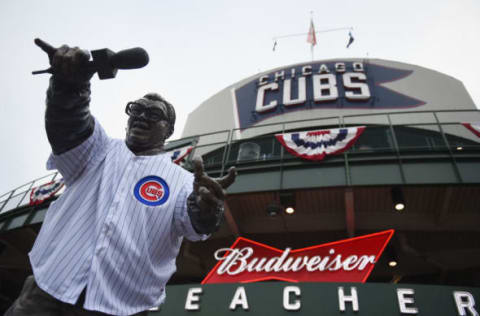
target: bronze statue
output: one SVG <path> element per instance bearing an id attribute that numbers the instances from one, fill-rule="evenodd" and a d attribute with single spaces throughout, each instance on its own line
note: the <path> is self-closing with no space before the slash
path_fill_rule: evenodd
<path id="1" fill-rule="evenodd" d="M 51 67 L 46 72 L 52 73 L 47 95 L 45 120 L 47 135 L 53 151 L 46 166 L 58 169 L 64 178 L 67 188 L 60 198 L 51 205 L 30 255 L 34 275 L 26 279 L 21 295 L 5 315 L 46 315 L 51 312 L 66 315 L 120 315 L 143 314 L 151 307 L 161 304 L 165 298 L 165 284 L 175 270 L 175 261 L 183 237 L 193 240 L 204 240 L 219 227 L 223 213 L 226 188 L 235 181 L 236 172 L 232 167 L 224 178 L 212 179 L 205 173 L 201 159 L 194 159 L 194 175 L 171 162 L 164 150 L 164 141 L 173 134 L 176 114 L 172 105 L 156 93 L 149 93 L 135 101 L 127 103 L 125 110 L 129 116 L 125 141 L 110 139 L 89 111 L 90 91 L 90 78 L 101 68 L 98 63 L 91 64 L 89 53 L 77 47 L 71 48 L 65 45 L 55 48 L 37 38 L 34 42 L 48 55 Z M 113 67 L 107 73 L 114 74 Z"/>

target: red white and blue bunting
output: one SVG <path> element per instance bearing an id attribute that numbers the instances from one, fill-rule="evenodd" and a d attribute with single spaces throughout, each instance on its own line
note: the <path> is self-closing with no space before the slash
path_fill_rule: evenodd
<path id="1" fill-rule="evenodd" d="M 64 185 L 63 177 L 62 179 L 56 180 L 37 187 L 35 187 L 31 190 L 30 199 L 30 205 L 36 205 L 40 204 L 45 200 L 55 195 Z"/>
<path id="2" fill-rule="evenodd" d="M 173 151 L 169 152 L 171 156 L 171 160 L 176 164 L 179 164 L 189 155 L 193 148 L 193 146 L 186 146 L 188 147 L 183 147 Z"/>
<path id="3" fill-rule="evenodd" d="M 480 122 L 475 122 L 477 123 L 460 123 L 463 125 L 468 129 L 473 132 L 476 136 L 480 137 Z"/>
<path id="4" fill-rule="evenodd" d="M 357 127 L 353 127 L 334 129 L 320 130 L 316 131 L 298 132 L 274 135 L 278 141 L 285 147 L 287 151 L 296 156 L 304 159 L 313 160 L 321 160 L 327 155 L 332 155 L 340 153 L 346 150 L 352 146 L 359 136 L 363 133 L 365 126 L 361 126 Z"/>

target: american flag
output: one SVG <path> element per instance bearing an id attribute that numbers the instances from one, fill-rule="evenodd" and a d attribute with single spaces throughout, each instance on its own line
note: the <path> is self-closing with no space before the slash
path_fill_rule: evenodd
<path id="1" fill-rule="evenodd" d="M 311 44 L 313 48 L 317 43 L 315 32 L 314 23 L 313 25 L 313 20 L 311 20 L 310 27 L 307 38 L 307 42 Z"/>

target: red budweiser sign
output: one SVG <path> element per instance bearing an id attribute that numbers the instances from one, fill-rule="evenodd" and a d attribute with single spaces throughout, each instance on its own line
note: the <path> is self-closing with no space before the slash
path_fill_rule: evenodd
<path id="1" fill-rule="evenodd" d="M 241 237 L 238 238 L 230 248 L 221 248 L 214 253 L 215 259 L 219 261 L 202 282 L 202 284 L 217 283 L 244 283 L 268 280 L 277 280 L 293 282 L 365 282 L 377 261 L 393 234 L 394 229 L 362 236 L 300 249 L 293 250 L 289 248 L 282 250 Z"/>

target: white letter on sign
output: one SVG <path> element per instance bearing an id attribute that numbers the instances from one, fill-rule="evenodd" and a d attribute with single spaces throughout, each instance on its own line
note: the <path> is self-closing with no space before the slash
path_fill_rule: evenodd
<path id="1" fill-rule="evenodd" d="M 359 81 L 366 81 L 366 75 L 362 73 L 345 73 L 343 76 L 343 81 L 345 89 L 354 89 L 359 90 L 359 94 L 352 91 L 345 91 L 345 97 L 350 100 L 368 100 L 371 96 L 368 85 L 363 82 L 352 82 L 352 79 L 356 79 Z"/>
<path id="2" fill-rule="evenodd" d="M 242 286 L 243 287 L 238 287 L 232 299 L 230 306 L 229 305 L 230 310 L 235 310 L 238 305 L 241 305 L 244 310 L 248 310 L 249 308 L 246 293 L 244 287 Z"/>
<path id="3" fill-rule="evenodd" d="M 200 308 L 199 304 L 193 302 L 199 302 L 200 298 L 198 295 L 202 293 L 202 288 L 190 288 L 188 291 L 188 292 L 185 305 L 185 310 L 199 310 Z"/>
<path id="4" fill-rule="evenodd" d="M 302 75 L 304 76 L 311 75 L 312 73 L 312 71 L 311 66 L 306 66 L 302 67 Z"/>
<path id="5" fill-rule="evenodd" d="M 285 76 L 285 71 L 283 70 L 279 72 L 276 72 L 275 75 L 275 82 L 278 82 L 279 78 L 280 79 L 284 80 Z"/>
<path id="6" fill-rule="evenodd" d="M 272 109 L 276 107 L 277 106 L 277 102 L 276 100 L 272 100 L 269 104 L 265 105 L 263 104 L 264 102 L 265 94 L 265 90 L 269 89 L 270 90 L 277 90 L 278 88 L 278 83 L 272 82 L 274 83 L 267 84 L 262 86 L 258 88 L 256 104 L 256 111 L 259 112 L 264 112 Z"/>
<path id="7" fill-rule="evenodd" d="M 344 312 L 345 310 L 345 302 L 351 302 L 353 311 L 359 311 L 359 307 L 358 298 L 357 294 L 356 287 L 351 287 L 351 294 L 352 295 L 348 296 L 345 295 L 343 287 L 339 287 L 338 290 L 339 307 L 340 311 Z"/>
<path id="8" fill-rule="evenodd" d="M 336 63 L 335 66 L 336 72 L 339 73 L 344 73 L 346 71 L 345 64 L 343 63 Z"/>
<path id="9" fill-rule="evenodd" d="M 353 65 L 353 70 L 356 72 L 362 72 L 364 71 L 363 64 L 364 63 L 358 62 L 354 62 Z"/>
<path id="10" fill-rule="evenodd" d="M 335 75 L 331 74 L 324 74 L 320 75 L 313 75 L 314 102 L 319 102 L 335 100 L 338 98 L 338 90 L 335 84 L 337 84 Z M 323 95 L 322 91 L 327 91 L 328 94 Z M 322 81 L 326 81 L 326 83 L 322 83 Z"/>
<path id="11" fill-rule="evenodd" d="M 291 79 L 288 79 L 284 81 L 283 102 L 284 106 L 288 106 L 305 103 L 306 99 L 306 81 L 305 77 L 299 77 L 298 80 L 298 98 L 294 99 L 292 99 L 291 92 Z"/>
<path id="12" fill-rule="evenodd" d="M 454 299 L 457 307 L 458 313 L 458 315 L 462 316 L 466 316 L 467 314 L 465 310 L 469 311 L 471 315 L 475 316 L 479 316 L 479 313 L 474 309 L 475 303 L 474 298 L 472 294 L 468 292 L 462 291 L 454 291 L 453 296 L 454 294 Z"/>
<path id="13" fill-rule="evenodd" d="M 265 76 L 261 76 L 259 79 L 258 85 L 261 86 L 268 83 L 268 80 L 269 76 L 267 75 L 263 75 Z"/>
<path id="14" fill-rule="evenodd" d="M 415 307 L 407 307 L 407 304 L 411 304 L 415 303 L 413 297 L 404 297 L 407 295 L 414 295 L 414 290 L 412 289 L 403 289 L 399 288 L 398 290 L 397 288 L 397 295 L 399 303 L 400 308 L 400 312 L 406 314 L 418 314 L 418 309 Z"/>
<path id="15" fill-rule="evenodd" d="M 299 297 L 301 293 L 300 288 L 296 286 L 288 286 L 284 288 L 283 295 L 283 306 L 285 310 L 293 310 L 291 311 L 299 310 L 301 307 L 301 303 L 299 299 L 295 300 L 292 305 L 292 303 L 290 303 L 290 293 L 294 293 L 297 297 Z"/>

